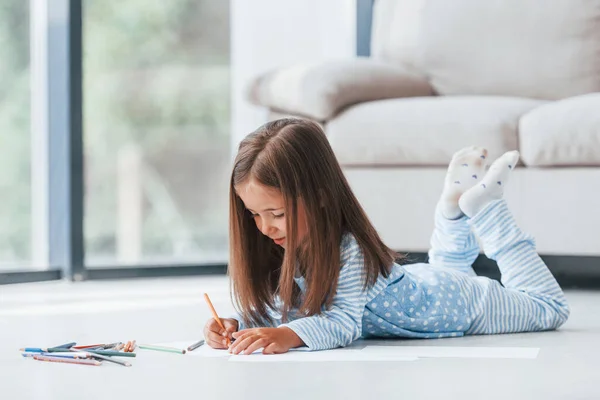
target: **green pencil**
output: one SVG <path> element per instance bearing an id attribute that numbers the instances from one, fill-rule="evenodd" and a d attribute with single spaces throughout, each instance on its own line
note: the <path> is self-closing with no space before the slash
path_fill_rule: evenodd
<path id="1" fill-rule="evenodd" d="M 149 345 L 139 345 L 138 347 L 141 349 L 153 350 L 157 351 L 170 352 L 174 353 L 185 354 L 187 350 L 181 349 L 177 349 L 177 348 L 161 346 Z"/>
<path id="2" fill-rule="evenodd" d="M 93 354 L 97 354 L 107 356 L 132 357 L 136 357 L 136 353 L 126 352 L 117 351 L 105 350 L 85 350 L 88 352 Z"/>

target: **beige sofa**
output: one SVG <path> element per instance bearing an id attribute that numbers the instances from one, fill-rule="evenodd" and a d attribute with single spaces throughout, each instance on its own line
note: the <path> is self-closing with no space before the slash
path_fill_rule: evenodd
<path id="1" fill-rule="evenodd" d="M 422 252 L 428 249 L 435 205 L 441 191 L 446 166 L 455 150 L 474 144 L 487 147 L 492 158 L 508 150 L 519 149 L 523 163 L 515 172 L 505 194 L 520 224 L 536 237 L 539 253 L 551 255 L 600 255 L 600 0 L 506 0 L 499 2 L 472 0 L 375 0 L 370 57 L 285 67 L 259 76 L 250 86 L 249 97 L 252 102 L 270 109 L 272 119 L 284 115 L 304 116 L 322 123 L 349 180 L 372 220 L 389 245 L 398 250 Z"/>

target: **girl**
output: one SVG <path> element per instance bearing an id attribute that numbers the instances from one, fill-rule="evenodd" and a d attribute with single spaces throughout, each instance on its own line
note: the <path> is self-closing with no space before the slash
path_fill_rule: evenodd
<path id="1" fill-rule="evenodd" d="M 225 348 L 229 338 L 236 339 L 228 350 L 235 354 L 250 354 L 262 347 L 264 353 L 283 353 L 292 348 L 306 346 L 312 351 L 348 345 L 359 337 L 391 337 L 434 338 L 556 329 L 568 319 L 569 308 L 561 288 L 535 251 L 533 239 L 518 228 L 502 197 L 507 178 L 519 159 L 516 151 L 505 153 L 485 172 L 486 150 L 474 146 L 455 153 L 448 170 L 442 195 L 437 207 L 428 264 L 400 265 L 394 261 L 395 255 L 382 241 L 350 189 L 324 133 L 316 123 L 300 119 L 281 119 L 266 124 L 243 140 L 234 163 L 230 189 L 230 271 L 234 301 L 242 316 L 222 320 L 225 331 L 212 318 L 205 326 L 205 338 L 212 348 Z M 478 236 L 486 256 L 497 261 L 502 274 L 502 284 L 484 277 L 477 277 L 471 266 L 480 251 L 474 234 Z"/>

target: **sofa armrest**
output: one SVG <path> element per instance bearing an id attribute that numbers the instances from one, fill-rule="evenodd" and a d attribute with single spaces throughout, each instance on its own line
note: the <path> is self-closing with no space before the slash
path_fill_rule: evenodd
<path id="1" fill-rule="evenodd" d="M 358 58 L 350 60 L 298 65 L 268 72 L 258 77 L 251 83 L 248 93 L 249 100 L 254 104 L 268 107 L 275 110 L 311 118 L 320 121 L 327 121 L 346 107 L 363 102 L 393 98 L 429 96 L 434 94 L 433 87 L 423 78 L 403 71 L 400 67 L 367 58 Z"/>

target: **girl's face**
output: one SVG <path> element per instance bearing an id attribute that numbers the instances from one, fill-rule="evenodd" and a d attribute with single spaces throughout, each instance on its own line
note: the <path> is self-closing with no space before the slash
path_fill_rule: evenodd
<path id="1" fill-rule="evenodd" d="M 286 224 L 285 203 L 282 194 L 276 189 L 264 186 L 252 179 L 236 187 L 236 192 L 243 202 L 246 208 L 252 215 L 257 227 L 264 235 L 269 237 L 278 245 L 284 248 L 286 247 Z M 297 213 L 298 215 L 298 222 L 296 234 L 299 242 L 303 239 L 307 231 L 306 216 L 304 206 L 299 200 Z"/>

